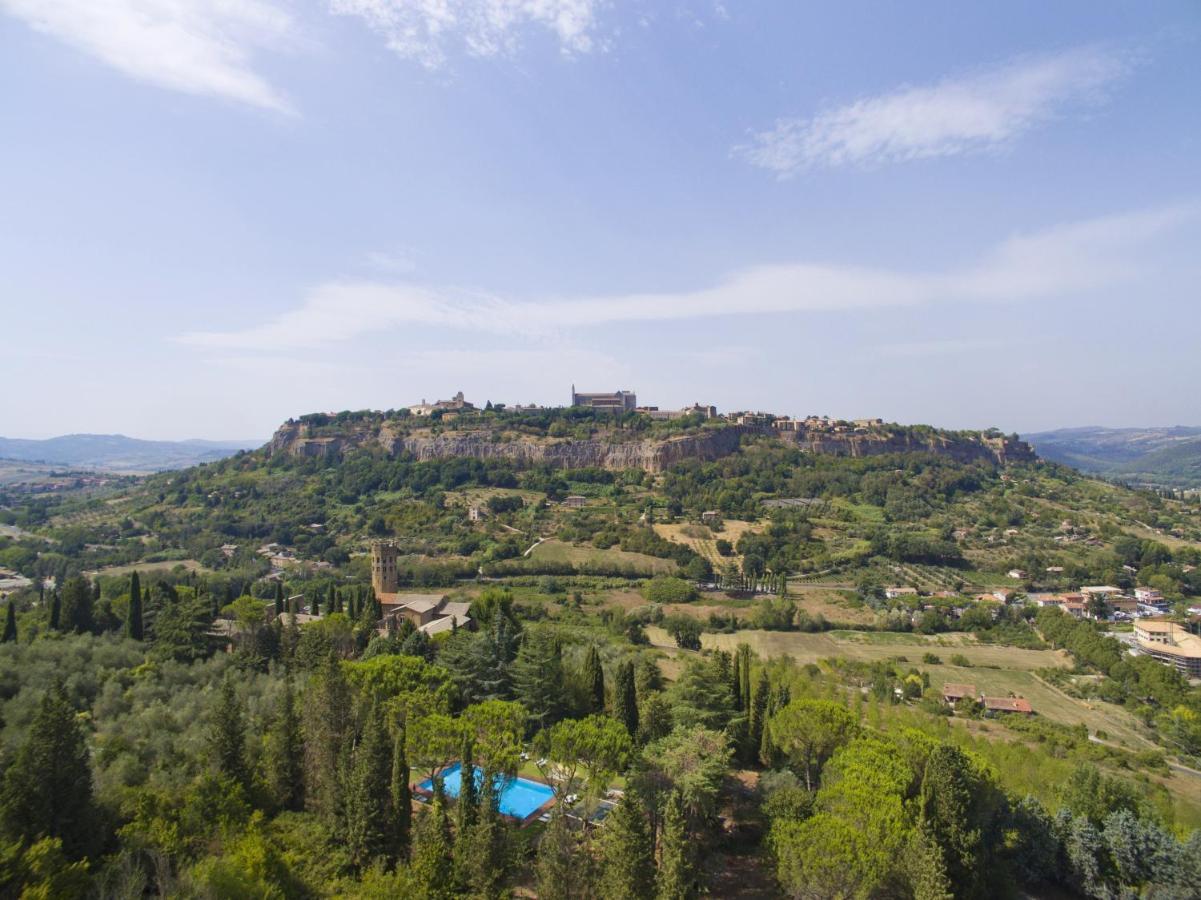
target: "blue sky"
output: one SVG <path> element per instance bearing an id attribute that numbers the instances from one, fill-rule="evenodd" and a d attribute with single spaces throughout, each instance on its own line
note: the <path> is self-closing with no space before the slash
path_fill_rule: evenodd
<path id="1" fill-rule="evenodd" d="M 793 3 L 663 0 L 0 0 L 0 379 L 0 435 L 36 437 L 83 430 L 160 437 L 264 438 L 282 419 L 309 411 L 395 407 L 464 390 L 473 401 L 564 403 L 569 389 L 637 389 L 641 402 L 674 408 L 688 403 L 1027 431 L 1067 425 L 1201 424 L 1201 7 L 1196 3 Z"/>

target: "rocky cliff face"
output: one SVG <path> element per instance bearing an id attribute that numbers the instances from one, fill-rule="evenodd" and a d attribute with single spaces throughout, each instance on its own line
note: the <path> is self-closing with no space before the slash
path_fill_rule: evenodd
<path id="1" fill-rule="evenodd" d="M 772 429 L 733 426 L 658 440 L 626 440 L 542 438 L 485 430 L 433 432 L 424 430 L 406 433 L 387 423 L 360 423 L 330 432 L 329 427 L 315 428 L 303 422 L 288 422 L 277 431 L 267 448 L 269 454 L 283 453 L 301 457 L 337 457 L 354 448 L 377 448 L 393 456 L 406 455 L 422 460 L 461 458 L 508 461 L 520 466 L 541 464 L 559 468 L 597 467 L 614 470 L 638 468 L 657 473 L 684 459 L 715 460 L 736 452 L 745 435 L 769 436 L 795 445 L 808 452 L 857 457 L 888 453 L 927 452 L 947 456 L 965 463 L 983 460 L 1000 464 L 1034 460 L 1036 455 L 1027 443 L 1000 437 L 965 438 L 933 431 L 929 436 L 894 435 L 886 431 L 860 433 L 804 432 L 782 434 Z"/>
<path id="2" fill-rule="evenodd" d="M 302 457 L 339 457 L 349 449 L 377 447 L 394 456 L 408 455 L 420 460 L 467 458 L 510 461 L 518 465 L 544 464 L 559 468 L 597 467 L 614 470 L 637 468 L 658 472 L 681 460 L 693 458 L 710 461 L 734 453 L 747 429 L 734 427 L 658 440 L 636 440 L 622 441 L 557 439 L 507 435 L 489 431 L 449 431 L 437 435 L 429 432 L 401 433 L 389 427 L 347 429 L 337 434 L 316 433 L 304 423 L 291 422 L 278 429 L 267 449 L 268 454 L 285 453 Z"/>
<path id="3" fill-rule="evenodd" d="M 785 433 L 782 439 L 795 443 L 803 449 L 815 453 L 856 457 L 895 453 L 909 453 L 920 452 L 946 456 L 966 464 L 982 460 L 1003 465 L 1018 462 L 1034 461 L 1037 457 L 1029 444 L 1004 437 L 990 437 L 981 435 L 975 440 L 942 433 L 933 433 L 925 437 L 892 434 L 885 431 L 871 431 L 864 433 L 835 433 L 821 431 Z"/>

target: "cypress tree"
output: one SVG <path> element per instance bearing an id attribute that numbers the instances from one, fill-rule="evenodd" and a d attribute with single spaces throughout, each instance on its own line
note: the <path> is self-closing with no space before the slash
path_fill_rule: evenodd
<path id="1" fill-rule="evenodd" d="M 227 675 L 223 681 L 213 715 L 209 740 L 212 748 L 214 765 L 219 773 L 244 786 L 248 783 L 248 773 L 245 751 L 245 727 L 243 709 L 237 696 L 233 679 Z"/>
<path id="2" fill-rule="evenodd" d="M 357 595 L 352 593 L 348 599 L 348 612 L 349 616 L 352 620 L 357 619 L 359 610 L 358 607 Z"/>
<path id="3" fill-rule="evenodd" d="M 770 684 L 767 672 L 764 668 L 760 672 L 750 709 L 749 722 L 747 760 L 752 763 L 759 757 L 763 742 L 770 690 Z"/>
<path id="4" fill-rule="evenodd" d="M 209 593 L 210 603 L 210 618 L 215 621 L 220 615 L 220 602 L 218 593 L 210 589 Z"/>
<path id="5" fill-rule="evenodd" d="M 75 633 L 90 632 L 93 628 L 92 592 L 91 585 L 83 577 L 75 576 L 67 580 L 63 587 L 60 610 L 60 624 L 63 630 Z"/>
<path id="6" fill-rule="evenodd" d="M 335 587 L 331 584 L 329 588 L 326 604 L 327 613 L 341 612 L 340 598 L 337 593 Z"/>
<path id="7" fill-rule="evenodd" d="M 540 900 L 573 900 L 594 895 L 595 883 L 594 863 L 590 854 L 582 850 L 575 832 L 568 821 L 563 807 L 556 806 L 552 809 L 550 821 L 538 845 L 535 867 L 537 895 Z"/>
<path id="8" fill-rule="evenodd" d="M 601 840 L 602 872 L 600 882 L 600 895 L 606 900 L 641 900 L 653 894 L 654 884 L 654 872 L 652 839 L 645 809 L 635 791 L 628 789 L 622 799 L 606 818 Z"/>
<path id="9" fill-rule="evenodd" d="M 467 734 L 464 738 L 460 758 L 460 791 L 457 803 L 457 834 L 461 837 L 468 835 L 478 819 L 480 801 L 477 790 L 474 768 L 474 750 L 471 737 Z"/>
<path id="10" fill-rule="evenodd" d="M 17 637 L 17 630 L 16 613 L 14 601 L 10 599 L 7 605 L 5 625 L 2 638 L 0 638 L 0 643 L 6 643 L 16 641 Z"/>
<path id="11" fill-rule="evenodd" d="M 58 590 L 55 589 L 51 599 L 49 619 L 49 627 L 53 630 L 60 630 L 61 624 L 61 596 Z"/>
<path id="12" fill-rule="evenodd" d="M 311 602 L 311 614 L 315 616 L 320 616 L 321 614 L 320 593 L 314 593 Z"/>
<path id="13" fill-rule="evenodd" d="M 584 669 L 584 684 L 587 691 L 590 706 L 589 712 L 596 714 L 603 714 L 605 707 L 605 689 L 603 669 L 599 655 L 595 645 L 589 647 L 585 658 Z"/>
<path id="14" fill-rule="evenodd" d="M 482 773 L 478 804 L 478 820 L 472 830 L 468 840 L 459 842 L 456 848 L 465 859 L 465 865 L 473 895 L 489 899 L 499 897 L 509 861 L 506 844 L 506 826 L 499 814 L 496 784 L 497 777 L 495 772 L 485 768 Z"/>
<path id="15" fill-rule="evenodd" d="M 632 737 L 637 733 L 638 725 L 638 713 L 633 664 L 629 661 L 624 659 L 619 665 L 616 671 L 614 681 L 614 716 L 626 726 L 627 730 Z"/>
<path id="16" fill-rule="evenodd" d="M 738 658 L 735 656 L 735 664 L 733 668 L 731 679 L 731 691 L 734 702 L 734 708 L 737 710 L 743 710 L 742 701 L 741 670 Z"/>
<path id="17" fill-rule="evenodd" d="M 140 641 L 144 639 L 143 605 L 139 577 L 136 571 L 131 574 L 130 591 L 130 600 L 127 614 L 126 631 L 127 636 L 134 640 Z"/>
<path id="18" fill-rule="evenodd" d="M 43 838 L 60 838 L 65 854 L 73 860 L 85 855 L 95 835 L 91 762 L 83 730 L 60 682 L 56 682 L 43 697 L 26 739 L 6 773 L 0 795 L 0 815 L 6 832 L 12 839 L 33 842 Z"/>
<path id="19" fill-rule="evenodd" d="M 378 706 L 373 706 L 368 715 L 354 753 L 345 794 L 345 835 L 347 847 L 352 863 L 361 869 L 390 849 L 388 833 L 391 771 L 391 749 L 383 716 Z"/>
<path id="20" fill-rule="evenodd" d="M 303 754 L 304 750 L 300 719 L 296 708 L 292 676 L 289 672 L 285 677 L 284 693 L 280 702 L 280 708 L 269 736 L 270 752 L 267 757 L 268 785 L 274 800 L 278 807 L 285 810 L 298 811 L 303 808 L 304 794 Z"/>
<path id="21" fill-rule="evenodd" d="M 274 605 L 275 616 L 278 618 L 283 615 L 285 602 L 283 585 L 282 580 L 276 582 L 275 588 Z"/>
<path id="22" fill-rule="evenodd" d="M 678 791 L 672 791 L 666 802 L 661 827 L 661 858 L 656 880 L 656 900 L 684 900 L 695 895 L 692 843 L 689 838 L 684 807 Z"/>
<path id="23" fill-rule="evenodd" d="M 394 854 L 397 859 L 402 861 L 408 858 L 411 837 L 412 800 L 409 781 L 410 773 L 405 747 L 406 739 L 405 727 L 401 725 L 393 741 L 392 765 L 390 791 L 394 838 Z"/>
<path id="24" fill-rule="evenodd" d="M 339 774 L 347 747 L 352 737 L 353 695 L 339 660 L 332 652 L 325 662 L 308 692 L 303 708 L 306 767 L 305 772 L 306 800 L 312 808 L 323 816 L 328 827 L 336 828 L 342 817 L 340 812 L 342 796 Z"/>
<path id="25" fill-rule="evenodd" d="M 446 812 L 445 801 L 439 793 L 435 793 L 433 800 L 418 819 L 415 831 L 412 859 L 410 869 L 417 883 L 421 897 L 431 900 L 443 900 L 454 896 L 452 845 L 449 819 Z"/>

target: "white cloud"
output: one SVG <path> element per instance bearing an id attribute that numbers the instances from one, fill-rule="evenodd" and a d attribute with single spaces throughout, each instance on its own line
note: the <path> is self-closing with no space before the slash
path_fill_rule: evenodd
<path id="1" fill-rule="evenodd" d="M 520 45 L 524 33 L 530 26 L 547 30 L 556 37 L 563 52 L 567 54 L 587 53 L 594 48 L 596 41 L 597 12 L 603 0 L 330 0 L 330 8 L 334 13 L 358 16 L 385 39 L 390 49 L 431 69 L 445 64 L 449 46 L 455 45 L 474 57 L 489 57 L 513 54 Z"/>
<path id="2" fill-rule="evenodd" d="M 998 68 L 946 80 L 927 86 L 905 86 L 891 92 L 821 112 L 810 118 L 782 118 L 769 130 L 754 134 L 750 144 L 734 148 L 735 154 L 784 178 L 818 167 L 875 164 L 952 155 L 995 148 L 1059 114 L 1071 104 L 1094 105 L 1104 100 L 1107 90 L 1128 73 L 1136 61 L 1130 52 L 1087 46 L 1049 56 L 1018 59 Z"/>
<path id="3" fill-rule="evenodd" d="M 632 294 L 574 299 L 527 301 L 413 285 L 357 281 L 331 282 L 313 289 L 300 306 L 266 323 L 235 331 L 189 333 L 178 338 L 186 344 L 231 350 L 285 350 L 316 347 L 406 325 L 476 330 L 491 333 L 537 335 L 623 322 L 670 321 L 704 317 L 903 307 L 942 302 L 1006 302 L 1065 298 L 1133 279 L 1142 273 L 1138 250 L 1195 214 L 1191 209 L 1174 208 L 1139 212 L 1084 221 L 1004 240 L 970 267 L 940 272 L 911 272 L 806 262 L 757 266 L 735 273 L 710 287 L 685 292 Z"/>
<path id="4" fill-rule="evenodd" d="M 250 66 L 254 47 L 275 47 L 291 38 L 292 18 L 271 0 L 0 0 L 0 10 L 94 57 L 130 77 L 161 87 L 192 94 L 216 96 L 266 109 L 291 113 L 288 101 Z"/>

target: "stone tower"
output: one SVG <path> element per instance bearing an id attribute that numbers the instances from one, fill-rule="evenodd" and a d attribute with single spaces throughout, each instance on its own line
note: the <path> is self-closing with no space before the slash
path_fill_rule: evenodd
<path id="1" fill-rule="evenodd" d="M 398 580 L 397 565 L 398 549 L 395 543 L 391 541 L 376 541 L 371 544 L 372 562 L 371 567 L 373 588 L 376 595 L 396 593 L 398 589 Z"/>

